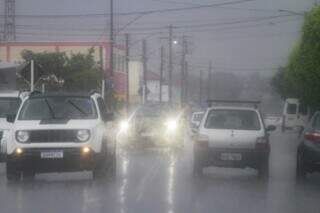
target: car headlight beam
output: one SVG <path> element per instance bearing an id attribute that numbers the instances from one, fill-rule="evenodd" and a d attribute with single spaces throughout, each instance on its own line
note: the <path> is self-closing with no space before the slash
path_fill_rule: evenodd
<path id="1" fill-rule="evenodd" d="M 168 131 L 175 131 L 176 130 L 178 125 L 176 120 L 170 119 L 166 122 L 165 126 L 166 125 Z"/>
<path id="2" fill-rule="evenodd" d="M 119 125 L 120 132 L 127 132 L 129 128 L 129 122 L 124 120 L 125 121 L 121 121 Z"/>

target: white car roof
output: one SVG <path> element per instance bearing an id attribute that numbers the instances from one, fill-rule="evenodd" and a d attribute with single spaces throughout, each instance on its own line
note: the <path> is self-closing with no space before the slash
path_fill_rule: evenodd
<path id="1" fill-rule="evenodd" d="M 257 109 L 253 107 L 236 106 L 214 106 L 207 109 L 210 110 L 220 109 L 231 110 L 250 110 L 258 112 L 258 109 Z"/>

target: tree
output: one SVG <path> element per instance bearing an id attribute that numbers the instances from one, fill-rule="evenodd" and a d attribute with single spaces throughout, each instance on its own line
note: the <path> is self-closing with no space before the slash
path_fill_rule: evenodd
<path id="1" fill-rule="evenodd" d="M 320 53 L 320 7 L 317 6 L 305 16 L 305 20 L 302 31 L 302 36 L 299 42 L 292 51 L 289 58 L 288 63 L 284 70 L 280 71 L 283 73 L 277 73 L 273 80 L 273 84 L 275 88 L 280 87 L 279 93 L 284 97 L 294 97 L 298 98 L 307 104 L 313 107 L 320 107 L 320 96 L 318 95 L 320 92 Z"/>
<path id="2" fill-rule="evenodd" d="M 87 54 L 79 53 L 68 56 L 63 52 L 56 52 L 52 53 L 46 52 L 36 53 L 28 50 L 24 50 L 21 54 L 22 57 L 26 63 L 26 64 L 30 64 L 30 60 L 34 60 L 35 68 L 35 82 L 37 82 L 36 86 L 40 87 L 40 83 L 45 83 L 47 89 L 60 89 L 70 91 L 88 91 L 94 89 L 98 89 L 100 84 L 101 74 L 100 69 L 98 65 L 94 60 L 93 53 L 94 53 L 93 49 L 90 49 Z M 28 81 L 30 81 L 30 66 L 26 66 L 21 72 L 21 76 Z"/>

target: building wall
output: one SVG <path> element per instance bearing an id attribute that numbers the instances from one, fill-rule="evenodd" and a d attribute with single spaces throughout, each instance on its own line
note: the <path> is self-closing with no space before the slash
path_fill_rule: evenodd
<path id="1" fill-rule="evenodd" d="M 129 64 L 129 88 L 130 102 L 133 103 L 138 103 L 141 101 L 141 97 L 139 94 L 139 90 L 141 86 L 141 82 L 142 76 L 143 66 L 141 61 L 130 61 Z"/>

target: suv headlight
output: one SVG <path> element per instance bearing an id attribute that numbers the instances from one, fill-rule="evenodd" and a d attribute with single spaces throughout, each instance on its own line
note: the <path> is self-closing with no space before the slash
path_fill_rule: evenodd
<path id="1" fill-rule="evenodd" d="M 77 139 L 81 142 L 85 142 L 89 140 L 90 136 L 90 131 L 88 130 L 78 130 L 76 135 Z"/>
<path id="2" fill-rule="evenodd" d="M 28 142 L 28 141 L 30 137 L 30 133 L 29 131 L 21 130 L 19 131 L 17 131 L 16 134 L 16 140 L 21 143 L 25 143 Z"/>

